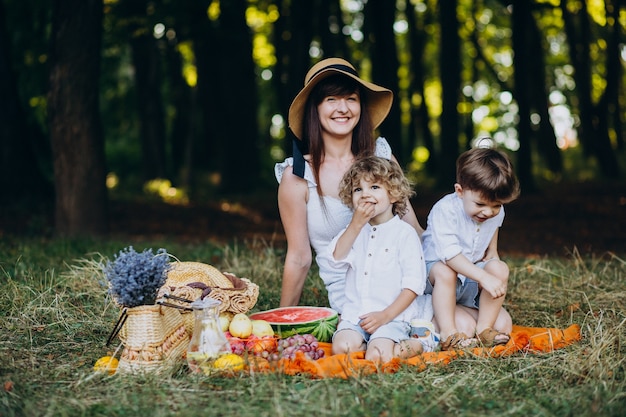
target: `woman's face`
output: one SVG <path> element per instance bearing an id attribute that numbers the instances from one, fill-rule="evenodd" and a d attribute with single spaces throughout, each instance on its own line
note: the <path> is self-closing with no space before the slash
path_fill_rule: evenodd
<path id="1" fill-rule="evenodd" d="M 335 96 L 331 95 L 324 98 L 317 107 L 319 117 L 323 133 L 335 137 L 351 137 L 353 131 L 360 119 L 361 113 L 361 104 L 359 95 L 355 93 L 343 96 Z"/>

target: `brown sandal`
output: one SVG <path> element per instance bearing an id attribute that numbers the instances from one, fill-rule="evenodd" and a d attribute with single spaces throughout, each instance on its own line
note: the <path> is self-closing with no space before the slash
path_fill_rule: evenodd
<path id="1" fill-rule="evenodd" d="M 510 335 L 505 333 L 500 332 L 492 328 L 486 328 L 479 334 L 477 336 L 478 341 L 485 347 L 491 347 L 499 345 L 504 345 L 508 343 L 510 339 Z"/>
<path id="2" fill-rule="evenodd" d="M 447 337 L 441 344 L 441 350 L 445 351 L 475 347 L 476 343 L 476 339 L 468 337 L 465 333 L 461 332 L 455 332 Z"/>

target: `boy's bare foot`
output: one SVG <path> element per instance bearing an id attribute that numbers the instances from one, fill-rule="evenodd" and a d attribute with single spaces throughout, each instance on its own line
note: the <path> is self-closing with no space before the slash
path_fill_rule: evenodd
<path id="1" fill-rule="evenodd" d="M 401 359 L 407 359 L 418 355 L 423 353 L 424 349 L 422 343 L 418 340 L 414 338 L 410 339 L 402 340 L 394 345 L 394 357 L 397 357 Z"/>

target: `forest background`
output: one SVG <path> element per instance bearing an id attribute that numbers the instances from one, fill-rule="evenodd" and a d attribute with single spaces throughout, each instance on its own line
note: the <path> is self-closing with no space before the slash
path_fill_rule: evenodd
<path id="1" fill-rule="evenodd" d="M 275 198 L 274 164 L 290 155 L 293 137 L 286 124 L 287 110 L 309 67 L 323 57 L 340 56 L 352 61 L 363 77 L 393 90 L 396 98 L 390 116 L 379 129 L 418 188 L 417 212 L 423 225 L 428 208 L 438 195 L 452 188 L 455 158 L 477 138 L 488 136 L 513 156 L 527 205 L 512 208 L 532 246 L 552 241 L 539 226 L 533 233 L 533 221 L 560 218 L 562 231 L 576 229 L 599 249 L 626 248 L 626 238 L 617 225 L 626 217 L 625 163 L 626 81 L 626 2 L 622 0 L 481 0 L 416 1 L 356 0 L 57 0 L 49 2 L 1 0 L 0 5 L 0 175 L 2 220 L 0 232 L 74 237 L 107 235 L 112 232 L 165 233 L 170 226 L 183 236 L 207 234 L 236 236 L 255 231 L 274 237 L 281 232 Z M 576 238 L 552 238 L 555 247 L 576 245 Z M 584 230 L 568 221 L 573 216 L 584 222 Z M 583 199 L 570 199 L 572 189 Z M 124 221 L 130 209 L 135 217 Z"/>

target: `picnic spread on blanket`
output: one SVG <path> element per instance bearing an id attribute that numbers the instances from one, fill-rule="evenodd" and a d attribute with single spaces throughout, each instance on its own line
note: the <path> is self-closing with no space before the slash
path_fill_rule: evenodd
<path id="1" fill-rule="evenodd" d="M 546 353 L 568 346 L 581 340 L 580 325 L 574 324 L 564 329 L 514 325 L 508 343 L 492 347 L 475 347 L 456 350 L 423 352 L 407 359 L 395 358 L 383 364 L 365 359 L 365 351 L 333 355 L 331 341 L 339 319 L 337 312 L 327 307 L 305 306 L 284 307 L 258 312 L 251 312 L 258 299 L 259 286 L 250 280 L 200 262 L 170 262 L 167 256 L 160 259 L 149 250 L 137 254 L 130 246 L 105 264 L 103 270 L 109 284 L 109 291 L 120 307 L 119 317 L 107 341 L 108 347 L 117 336 L 121 342 L 115 352 L 99 359 L 94 366 L 95 371 L 116 374 L 144 372 L 161 372 L 185 362 L 192 373 L 227 375 L 240 372 L 259 373 L 279 372 L 289 375 L 306 375 L 312 378 L 348 378 L 380 372 L 392 373 L 406 367 L 420 371 L 434 365 L 445 365 L 456 359 L 470 355 L 486 357 L 501 357 L 519 353 Z M 156 255 L 166 255 L 161 249 Z"/>

